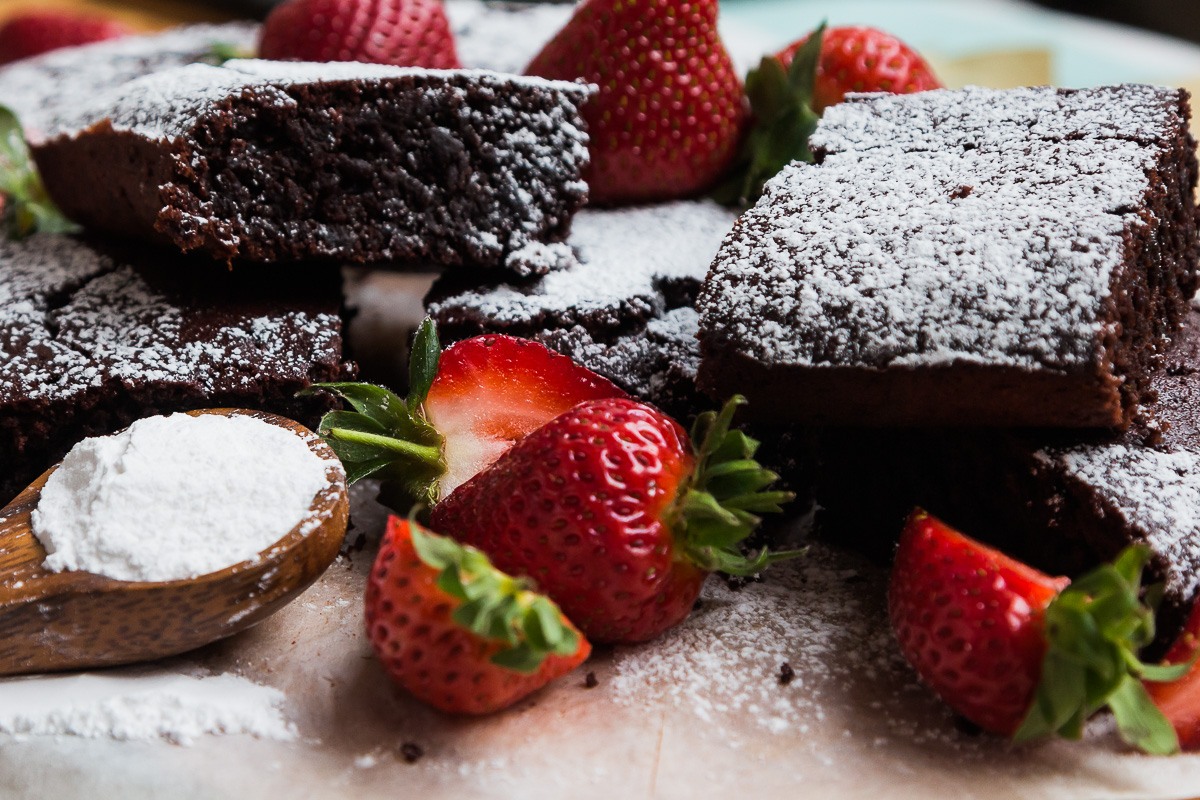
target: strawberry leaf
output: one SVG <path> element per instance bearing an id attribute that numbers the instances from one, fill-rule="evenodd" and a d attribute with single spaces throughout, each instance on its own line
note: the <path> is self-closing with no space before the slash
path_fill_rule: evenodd
<path id="1" fill-rule="evenodd" d="M 408 409 L 413 410 L 423 404 L 437 373 L 441 349 L 434 322 L 430 317 L 426 317 L 416 331 L 409 359 L 409 384 L 410 388 L 407 403 Z"/>
<path id="2" fill-rule="evenodd" d="M 383 387 L 362 383 L 325 383 L 315 385 L 305 392 L 328 391 L 345 401 L 353 409 L 329 411 L 321 420 L 317 430 L 342 461 L 350 483 L 372 476 L 382 479 L 381 496 L 397 508 L 409 507 L 418 502 L 433 503 L 437 496 L 437 481 L 446 470 L 442 450 L 443 438 L 425 419 L 420 406 L 410 407 L 408 401 Z"/>
<path id="3" fill-rule="evenodd" d="M 439 571 L 437 585 L 450 596 L 462 603 L 451 613 L 455 622 L 481 638 L 504 644 L 490 659 L 497 665 L 526 674 L 536 671 L 550 654 L 571 655 L 579 650 L 581 635 L 566 621 L 558 607 L 548 598 L 530 590 L 524 580 L 514 578 L 496 569 L 482 552 L 426 530 L 411 519 L 409 526 L 415 551 L 423 562 Z"/>
<path id="4" fill-rule="evenodd" d="M 749 206 L 761 196 L 765 184 L 789 163 L 800 161 L 811 163 L 814 159 L 808 142 L 821 117 L 813 108 L 813 93 L 825 28 L 823 22 L 794 55 L 787 70 L 776 56 L 767 56 L 746 76 L 745 89 L 752 111 L 752 126 L 745 138 L 729 177 L 715 192 L 715 199 L 725 204 Z"/>
<path id="5" fill-rule="evenodd" d="M 1166 669 L 1142 663 L 1135 654 L 1155 638 L 1154 608 L 1144 600 L 1141 585 L 1142 573 L 1151 553 L 1143 544 L 1126 548 L 1112 564 L 1100 567 L 1067 587 L 1046 609 L 1044 619 L 1047 647 L 1033 704 L 1013 739 L 1024 741 L 1056 733 L 1067 738 L 1080 739 L 1086 719 L 1106 705 L 1113 711 L 1121 738 L 1147 752 L 1160 754 L 1178 752 L 1178 742 L 1173 728 L 1147 694 L 1141 680 L 1176 679 L 1190 667 L 1190 663 Z"/>
<path id="6" fill-rule="evenodd" d="M 760 443 L 738 430 L 730 429 L 737 408 L 746 402 L 742 396 L 734 396 L 719 413 L 707 412 L 697 418 L 692 433 L 696 464 L 693 474 L 668 516 L 668 521 L 688 558 L 702 569 L 744 576 L 758 573 L 772 563 L 801 555 L 803 551 L 770 552 L 764 547 L 755 557 L 747 557 L 740 548 L 741 543 L 752 534 L 762 521 L 756 514 L 781 511 L 780 506 L 794 497 L 789 491 L 764 491 L 779 479 L 753 459 Z"/>
<path id="7" fill-rule="evenodd" d="M 3 197 L 3 221 L 8 235 L 13 238 L 23 238 L 36 232 L 67 233 L 78 231 L 78 227 L 61 213 L 49 198 L 29 154 L 21 126 L 15 113 L 6 107 L 0 105 L 0 193 Z"/>

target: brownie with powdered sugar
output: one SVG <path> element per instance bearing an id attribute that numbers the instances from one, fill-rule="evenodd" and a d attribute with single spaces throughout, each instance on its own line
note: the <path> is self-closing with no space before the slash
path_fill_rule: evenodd
<path id="1" fill-rule="evenodd" d="M 301 267 L 230 271 L 221 265 L 166 252 L 141 248 L 135 253 L 103 250 L 75 238 L 43 233 L 22 241 L 0 240 L 0 504 L 85 436 L 110 433 L 143 416 L 206 407 L 232 406 L 267 410 L 314 424 L 331 405 L 327 397 L 295 395 L 315 382 L 350 378 L 355 368 L 344 359 L 340 277 L 336 270 Z"/>
<path id="2" fill-rule="evenodd" d="M 578 110 L 590 91 L 583 85 L 480 71 L 439 71 L 352 63 L 320 64 L 234 60 L 220 67 L 195 64 L 133 80 L 65 115 L 31 147 L 48 192 L 67 215 L 90 229 L 165 243 L 228 261 L 279 262 L 319 259 L 356 263 L 421 260 L 435 264 L 503 267 L 525 274 L 545 264 L 542 254 L 567 235 L 573 214 L 586 201 L 587 136 Z"/>
<path id="3" fill-rule="evenodd" d="M 812 138 L 819 163 L 791 165 L 770 182 L 760 203 L 744 215 L 720 249 L 698 301 L 702 349 L 699 384 L 714 396 L 744 391 L 756 412 L 781 421 L 862 425 L 953 425 L 1127 427 L 1169 336 L 1177 328 L 1197 284 L 1196 163 L 1185 91 L 1123 85 L 1082 91 L 1047 89 L 938 91 L 899 96 L 864 96 L 830 110 Z"/>
<path id="4" fill-rule="evenodd" d="M 522 280 L 495 279 L 476 272 L 446 272 L 434 285 L 425 301 L 444 339 L 453 341 L 484 333 L 502 333 L 536 339 L 606 377 L 633 394 L 680 415 L 693 414 L 700 400 L 695 388 L 695 374 L 699 361 L 698 318 L 693 306 L 696 294 L 722 238 L 732 227 L 737 214 L 714 203 L 695 201 L 613 210 L 583 210 L 575 219 L 566 262 L 542 277 Z"/>
<path id="5" fill-rule="evenodd" d="M 14 111 L 31 137 L 38 138 L 43 132 L 59 127 L 62 115 L 71 115 L 100 95 L 134 79 L 164 70 L 201 62 L 216 63 L 219 59 L 218 50 L 251 51 L 256 45 L 258 27 L 250 23 L 229 23 L 218 25 L 190 25 L 154 34 L 131 36 L 56 50 L 0 67 L 0 103 Z"/>

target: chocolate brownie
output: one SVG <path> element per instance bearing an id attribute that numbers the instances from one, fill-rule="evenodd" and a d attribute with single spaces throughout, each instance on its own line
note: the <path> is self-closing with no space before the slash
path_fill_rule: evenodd
<path id="1" fill-rule="evenodd" d="M 31 136 L 59 127 L 61 115 L 71 115 L 103 93 L 136 78 L 156 72 L 193 63 L 216 60 L 213 47 L 220 45 L 237 50 L 251 51 L 256 45 L 257 26 L 245 23 L 231 23 L 222 25 L 198 25 L 181 27 L 157 34 L 127 37 L 58 50 L 36 57 L 22 60 L 0 68 L 0 104 L 13 109 Z"/>
<path id="2" fill-rule="evenodd" d="M 1193 197 L 1197 170 L 1186 91 L 1124 86 L 1081 91 L 1047 89 L 934 91 L 905 96 L 865 96 L 829 110 L 812 139 L 820 163 L 792 165 L 770 182 L 763 197 L 725 240 L 699 298 L 702 355 L 700 387 L 717 396 L 743 391 L 758 414 L 781 421 L 862 425 L 1126 426 L 1143 395 L 1165 337 L 1177 328 L 1196 286 L 1197 234 Z"/>
<path id="3" fill-rule="evenodd" d="M 22 241 L 0 240 L 0 504 L 85 436 L 112 432 L 143 416 L 202 407 L 232 406 L 265 409 L 313 424 L 330 405 L 328 398 L 294 396 L 313 382 L 351 378 L 354 366 L 343 359 L 340 274 L 335 270 L 304 267 L 229 271 L 222 266 L 165 252 L 142 249 L 137 255 L 108 253 L 75 238 L 44 234 Z"/>
<path id="4" fill-rule="evenodd" d="M 356 263 L 422 260 L 442 265 L 503 266 L 523 274 L 545 265 L 541 252 L 566 236 L 573 214 L 586 200 L 587 188 L 580 175 L 587 162 L 587 138 L 578 109 L 590 91 L 583 85 L 477 71 L 435 71 L 349 63 L 327 64 L 233 60 L 222 67 L 195 64 L 140 78 L 96 99 L 31 146 L 48 191 L 67 215 L 91 229 L 173 244 L 184 251 L 201 250 L 218 259 L 270 262 L 322 259 Z"/>
<path id="5" fill-rule="evenodd" d="M 693 384 L 699 357 L 694 299 L 720 241 L 733 225 L 737 214 L 710 202 L 680 202 L 617 210 L 584 210 L 575 219 L 568 265 L 537 279 L 490 279 L 485 273 L 446 272 L 434 285 L 425 301 L 444 339 L 451 341 L 489 332 L 533 338 L 587 366 L 636 395 L 683 417 L 694 412 L 700 399 Z"/>

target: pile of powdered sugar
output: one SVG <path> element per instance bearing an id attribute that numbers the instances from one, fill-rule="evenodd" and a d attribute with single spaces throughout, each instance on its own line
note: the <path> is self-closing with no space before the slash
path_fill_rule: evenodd
<path id="1" fill-rule="evenodd" d="M 281 713 L 285 698 L 282 692 L 233 675 L 199 676 L 142 668 L 110 671 L 104 674 L 80 674 L 0 680 L 0 730 L 19 739 L 30 736 L 68 736 L 125 740 L 163 740 L 182 745 L 191 744 L 198 736 L 216 734 L 248 734 L 262 738 L 290 741 L 296 738 L 295 728 Z"/>
<path id="2" fill-rule="evenodd" d="M 314 498 L 342 473 L 340 465 L 317 456 L 299 435 L 254 417 L 176 414 L 139 420 L 121 434 L 86 439 L 73 448 L 47 482 L 32 517 L 33 531 L 49 553 L 44 565 L 51 570 L 80 570 L 128 581 L 185 580 L 253 559 L 310 516 Z"/>

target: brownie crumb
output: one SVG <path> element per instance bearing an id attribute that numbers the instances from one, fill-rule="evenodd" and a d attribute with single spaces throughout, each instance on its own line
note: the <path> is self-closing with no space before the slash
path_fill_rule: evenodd
<path id="1" fill-rule="evenodd" d="M 969 185 L 961 185 L 950 192 L 949 197 L 952 199 L 964 199 L 972 193 L 974 187 Z"/>
<path id="2" fill-rule="evenodd" d="M 597 687 L 599 682 L 595 672 L 590 671 L 585 675 L 584 687 L 590 689 Z"/>
<path id="3" fill-rule="evenodd" d="M 791 683 L 795 677 L 795 672 L 788 662 L 782 662 L 779 672 L 779 683 L 785 686 Z"/>
<path id="4" fill-rule="evenodd" d="M 701 598 L 697 597 L 693 604 L 692 609 L 693 612 L 700 611 L 703 607 L 703 601 Z"/>
<path id="5" fill-rule="evenodd" d="M 750 584 L 762 582 L 763 578 L 759 574 L 748 576 L 738 576 L 723 574 L 724 581 L 730 590 L 738 591 Z"/>
<path id="6" fill-rule="evenodd" d="M 397 754 L 407 763 L 411 764 L 416 762 L 424 756 L 424 749 L 419 745 L 413 742 L 405 742 L 400 747 Z"/>

